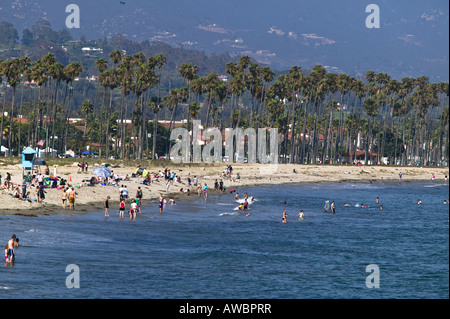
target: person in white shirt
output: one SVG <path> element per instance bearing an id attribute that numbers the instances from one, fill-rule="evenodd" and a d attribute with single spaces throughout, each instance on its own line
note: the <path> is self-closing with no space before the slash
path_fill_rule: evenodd
<path id="1" fill-rule="evenodd" d="M 133 199 L 130 206 L 131 206 L 131 208 L 129 212 L 130 214 L 130 219 L 134 219 L 136 218 L 137 204 L 135 200 Z"/>
<path id="2" fill-rule="evenodd" d="M 40 173 L 37 178 L 39 186 L 43 186 L 44 178 L 44 176 Z"/>

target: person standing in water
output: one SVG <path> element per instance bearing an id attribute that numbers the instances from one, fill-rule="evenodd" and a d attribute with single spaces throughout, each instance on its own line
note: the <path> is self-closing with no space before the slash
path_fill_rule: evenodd
<path id="1" fill-rule="evenodd" d="M 298 213 L 299 220 L 302 220 L 300 221 L 304 220 L 304 210 L 301 210 L 299 214 Z"/>
<path id="2" fill-rule="evenodd" d="M 203 187 L 203 195 L 205 200 L 207 199 L 208 193 L 208 187 L 206 183 L 205 184 Z"/>
<path id="3" fill-rule="evenodd" d="M 288 216 L 286 212 L 286 208 L 285 210 L 284 208 L 282 217 L 282 221 L 283 225 L 285 223 L 287 223 L 287 216 Z"/>
<path id="4" fill-rule="evenodd" d="M 164 196 L 163 198 L 162 194 L 160 194 L 158 204 L 160 210 L 160 214 L 162 214 L 163 210 L 164 202 Z"/>
<path id="5" fill-rule="evenodd" d="M 109 215 L 109 211 L 108 213 L 109 207 L 109 202 L 110 196 L 106 196 L 108 197 L 106 198 L 104 203 L 105 209 L 105 217 L 108 217 Z"/>
<path id="6" fill-rule="evenodd" d="M 331 214 L 335 214 L 335 201 L 332 201 L 331 206 L 330 204 Z"/>
<path id="7" fill-rule="evenodd" d="M 7 262 L 14 262 L 15 260 L 15 250 L 14 248 L 16 239 L 16 235 L 14 233 L 9 241 L 7 245 L 8 249 L 8 257 Z"/>
<path id="8" fill-rule="evenodd" d="M 119 218 L 122 219 L 124 218 L 125 204 L 124 199 L 122 198 L 120 203 L 119 214 Z"/>

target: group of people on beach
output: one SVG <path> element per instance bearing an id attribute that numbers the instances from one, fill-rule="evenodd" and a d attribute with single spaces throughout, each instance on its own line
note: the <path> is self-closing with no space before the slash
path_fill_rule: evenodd
<path id="1" fill-rule="evenodd" d="M 1 190 L 12 191 L 11 195 L 15 198 L 24 201 L 31 202 L 34 200 L 38 202 L 42 202 L 45 198 L 44 182 L 44 178 L 43 174 L 39 172 L 36 176 L 31 177 L 29 173 L 25 176 L 24 176 L 21 184 L 14 184 L 11 179 L 11 174 L 8 172 L 2 185 L 0 173 L 0 180 Z M 29 190 L 33 187 L 35 187 L 35 199 L 32 198 L 30 191 Z"/>
<path id="2" fill-rule="evenodd" d="M 130 207 L 128 211 L 131 219 L 136 219 L 137 213 L 141 213 L 141 205 L 143 196 L 143 192 L 141 188 L 142 187 L 138 187 L 135 198 L 131 198 L 130 203 Z M 126 206 L 126 201 L 128 198 L 128 191 L 127 186 L 122 185 L 120 189 L 119 206 L 119 217 L 123 220 Z M 109 204 L 110 196 L 107 196 L 104 202 L 105 213 L 105 217 L 109 217 Z"/>
<path id="3" fill-rule="evenodd" d="M 88 172 L 88 168 L 89 166 L 87 162 L 82 162 L 77 164 L 78 168 L 78 172 Z"/>
<path id="4" fill-rule="evenodd" d="M 5 263 L 10 264 L 14 263 L 15 259 L 15 250 L 18 246 L 19 248 L 19 237 L 18 239 L 14 233 L 10 239 L 5 246 Z"/>

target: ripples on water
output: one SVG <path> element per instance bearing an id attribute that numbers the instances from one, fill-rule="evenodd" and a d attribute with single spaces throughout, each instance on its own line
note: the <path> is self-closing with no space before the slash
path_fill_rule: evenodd
<path id="1" fill-rule="evenodd" d="M 59 215 L 30 218 L 19 216 L 2 216 L 0 234 L 6 242 L 14 232 L 21 241 L 14 267 L 3 267 L 0 271 L 0 296 L 7 293 L 8 298 L 280 298 L 448 298 L 449 291 L 448 270 L 448 206 L 442 203 L 448 196 L 448 185 L 426 183 L 400 184 L 353 184 L 269 186 L 237 189 L 241 193 L 248 192 L 258 200 L 250 208 L 250 216 L 236 209 L 237 205 L 230 194 L 210 195 L 206 202 L 196 197 L 167 207 L 161 216 L 155 203 L 145 208 L 135 221 L 120 220 L 113 208 L 108 219 L 103 218 L 103 211 L 80 215 Z M 378 264 L 380 271 L 380 289 L 366 288 L 366 267 L 370 264 Z M 65 284 L 68 274 L 65 270 L 68 264 L 77 264 L 80 270 L 80 289 L 68 289 Z M 323 214 L 324 200 L 336 201 L 337 215 Z M 281 214 L 285 207 L 288 213 L 288 224 L 281 224 Z M 305 211 L 305 221 L 299 221 L 297 215 L 301 208 Z M 378 196 L 383 207 L 381 212 L 374 199 Z M 422 205 L 415 204 L 420 197 Z"/>

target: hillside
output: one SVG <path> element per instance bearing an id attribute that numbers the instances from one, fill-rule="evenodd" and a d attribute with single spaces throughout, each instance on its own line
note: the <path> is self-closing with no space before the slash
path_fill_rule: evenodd
<path id="1" fill-rule="evenodd" d="M 114 0 L 80 0 L 76 2 L 80 9 L 81 22 L 80 29 L 70 29 L 73 38 L 79 40 L 83 35 L 87 40 L 104 39 L 110 40 L 119 33 L 134 41 L 161 41 L 177 48 L 184 48 L 202 51 L 209 55 L 228 52 L 232 56 L 245 54 L 278 70 L 286 69 L 293 65 L 299 65 L 306 69 L 320 63 L 335 72 L 344 72 L 357 78 L 369 70 L 388 73 L 398 79 L 407 76 L 415 77 L 428 73 L 432 81 L 449 81 L 449 35 L 448 31 L 449 15 L 449 4 L 445 1 L 393 1 L 381 0 L 377 2 L 380 9 L 381 28 L 377 29 L 365 28 L 365 20 L 368 14 L 364 10 L 371 1 L 356 2 L 349 0 L 319 2 L 288 0 L 274 2 L 269 0 L 251 1 L 212 1 L 200 0 L 194 2 L 183 0 L 161 2 L 137 0 L 118 1 Z M 64 11 L 67 3 L 57 0 L 38 1 L 34 0 L 4 0 L 0 6 L 0 21 L 7 20 L 15 25 L 21 37 L 23 30 L 32 26 L 40 18 L 47 18 L 56 30 L 65 29 L 65 20 L 68 14 Z"/>

